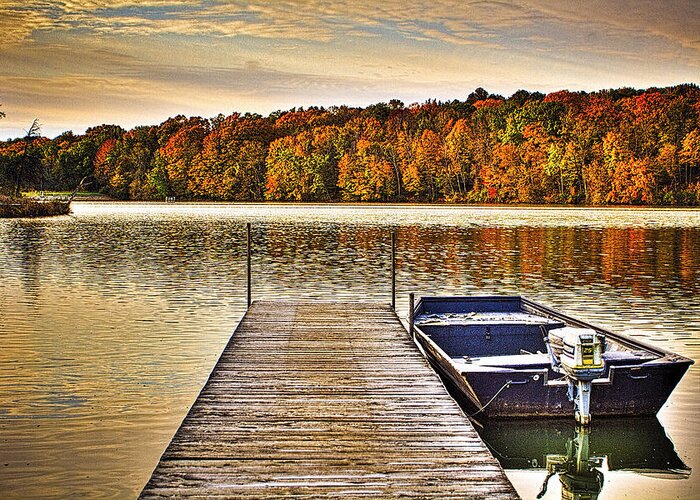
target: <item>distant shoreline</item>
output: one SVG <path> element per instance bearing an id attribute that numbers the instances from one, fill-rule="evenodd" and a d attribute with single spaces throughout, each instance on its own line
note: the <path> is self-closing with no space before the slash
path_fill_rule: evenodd
<path id="1" fill-rule="evenodd" d="M 675 211 L 683 210 L 700 211 L 700 207 L 695 206 L 639 205 L 584 205 L 562 204 L 526 204 L 516 203 L 508 204 L 460 203 L 438 202 L 429 203 L 411 202 L 322 202 L 270 201 L 233 201 L 209 200 L 120 200 L 103 194 L 87 193 L 79 194 L 71 201 L 45 199 L 0 197 L 0 218 L 35 218 L 67 215 L 71 212 L 70 207 L 71 203 L 122 204 L 161 206 L 171 205 L 176 206 L 200 205 L 217 206 L 235 205 L 240 206 L 301 207 L 315 207 L 326 206 L 330 207 L 405 208 L 424 208 L 457 209 L 464 208 L 492 210 L 503 209 L 523 209 L 556 210 L 567 209 L 588 211 L 593 210 L 652 210 Z"/>
<path id="2" fill-rule="evenodd" d="M 107 196 L 77 196 L 73 201 L 77 203 L 85 202 L 94 203 L 134 204 L 153 205 L 220 205 L 293 207 L 335 206 L 340 207 L 385 207 L 428 208 L 432 207 L 441 208 L 473 208 L 496 209 L 511 208 L 534 209 L 590 209 L 595 210 L 618 209 L 627 209 L 632 210 L 636 209 L 677 210 L 687 210 L 700 211 L 700 207 L 692 205 L 685 206 L 677 205 L 650 205 L 646 204 L 630 205 L 595 205 L 573 204 L 553 204 L 549 203 L 533 204 L 513 203 L 509 204 L 497 203 L 491 204 L 487 203 L 413 202 L 355 202 L 337 201 L 317 202 L 277 201 L 237 201 L 215 200 L 177 200 L 173 201 L 155 200 L 135 200 L 111 198 Z"/>

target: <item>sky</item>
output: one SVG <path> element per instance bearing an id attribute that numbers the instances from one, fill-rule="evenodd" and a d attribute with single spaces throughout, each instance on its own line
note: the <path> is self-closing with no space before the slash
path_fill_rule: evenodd
<path id="1" fill-rule="evenodd" d="M 23 136 L 34 118 L 39 118 L 44 136 L 53 137 L 69 129 L 78 134 L 91 126 L 114 122 L 126 128 L 159 123 L 174 115 L 212 117 L 220 113 L 249 112 L 264 114 L 294 107 L 345 105 L 363 106 L 396 98 L 407 104 L 432 100 L 464 100 L 478 86 L 507 97 L 520 88 L 545 93 L 561 89 L 593 91 L 606 88 L 666 86 L 681 83 L 700 83 L 700 7 L 697 0 L 516 0 L 512 1 L 374 0 L 221 1 L 217 0 L 0 0 L 0 110 L 7 116 L 0 120 L 0 139 Z"/>

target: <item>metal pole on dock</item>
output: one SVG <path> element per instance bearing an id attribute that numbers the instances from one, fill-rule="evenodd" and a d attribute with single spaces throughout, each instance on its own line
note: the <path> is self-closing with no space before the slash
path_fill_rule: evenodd
<path id="1" fill-rule="evenodd" d="M 412 291 L 409 295 L 409 316 L 408 314 L 409 322 L 409 333 L 412 338 L 414 334 L 414 312 L 415 300 L 415 296 Z"/>
<path id="2" fill-rule="evenodd" d="M 396 230 L 392 228 L 391 235 L 391 291 L 392 295 L 391 302 L 391 306 L 395 311 L 396 305 Z"/>
<path id="3" fill-rule="evenodd" d="M 246 240 L 247 244 L 247 297 L 247 307 L 250 308 L 251 304 L 251 224 L 249 221 L 247 224 L 247 236 Z"/>

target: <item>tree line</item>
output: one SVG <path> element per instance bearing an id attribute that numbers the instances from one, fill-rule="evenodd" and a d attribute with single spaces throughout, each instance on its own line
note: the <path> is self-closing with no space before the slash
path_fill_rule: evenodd
<path id="1" fill-rule="evenodd" d="M 275 112 L 266 117 L 256 114 L 220 115 L 211 119 L 177 116 L 155 126 L 140 126 L 127 131 L 116 125 L 102 125 L 88 129 L 82 136 L 66 132 L 52 140 L 34 134 L 0 143 L 0 185 L 5 189 L 71 190 L 86 176 L 96 189 L 118 199 L 153 200 L 175 197 L 180 200 L 406 202 L 700 205 L 700 88 L 692 83 L 665 88 L 605 90 L 591 93 L 562 91 L 546 94 L 519 90 L 507 99 L 478 88 L 463 101 L 438 102 L 433 100 L 408 106 L 397 100 L 360 107 L 301 108 Z"/>

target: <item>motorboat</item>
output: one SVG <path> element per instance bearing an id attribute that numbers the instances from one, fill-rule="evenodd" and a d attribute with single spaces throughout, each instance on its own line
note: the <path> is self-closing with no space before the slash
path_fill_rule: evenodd
<path id="1" fill-rule="evenodd" d="M 591 415 L 610 416 L 634 416 L 655 415 L 666 401 L 693 361 L 688 358 L 568 316 L 556 310 L 519 296 L 468 296 L 464 297 L 423 297 L 411 305 L 409 322 L 412 334 L 430 362 L 439 373 L 473 409 L 472 415 L 478 414 L 483 417 L 556 417 L 574 415 L 580 424 L 590 424 Z"/>

